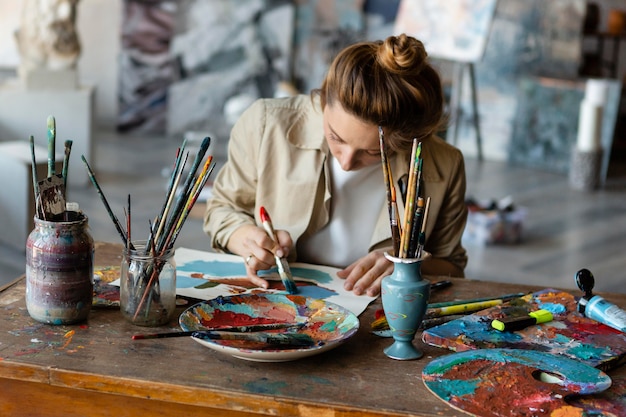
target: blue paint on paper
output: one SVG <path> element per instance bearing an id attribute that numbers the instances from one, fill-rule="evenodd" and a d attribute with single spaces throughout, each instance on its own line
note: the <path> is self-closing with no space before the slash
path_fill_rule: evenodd
<path id="1" fill-rule="evenodd" d="M 328 283 L 332 282 L 332 277 L 328 273 L 318 270 L 306 268 L 297 267 L 293 267 L 291 270 L 293 275 L 297 277 L 305 279 L 312 280 L 318 283 Z"/>
<path id="2" fill-rule="evenodd" d="M 245 264 L 239 262 L 217 261 L 206 261 L 198 260 L 189 262 L 183 265 L 177 266 L 177 271 L 193 273 L 201 273 L 204 275 L 214 277 L 221 277 L 246 276 Z"/>
<path id="3" fill-rule="evenodd" d="M 315 285 L 308 285 L 303 286 L 298 286 L 299 294 L 305 296 L 317 299 L 325 299 L 332 296 L 338 295 L 337 292 L 324 287 L 320 287 Z"/>
<path id="4" fill-rule="evenodd" d="M 206 261 L 196 260 L 177 266 L 177 271 L 182 272 L 200 274 L 211 277 L 227 278 L 232 277 L 246 277 L 246 272 L 245 265 L 240 262 L 218 261 Z M 314 281 L 318 283 L 328 283 L 332 282 L 332 278 L 330 274 L 319 270 L 299 267 L 292 267 L 291 271 L 294 277 Z M 273 268 L 268 270 L 259 271 L 259 277 L 277 274 L 277 269 Z"/>

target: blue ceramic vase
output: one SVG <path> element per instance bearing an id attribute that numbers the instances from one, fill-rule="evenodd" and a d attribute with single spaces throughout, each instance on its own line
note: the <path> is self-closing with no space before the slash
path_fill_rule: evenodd
<path id="1" fill-rule="evenodd" d="M 385 253 L 386 258 L 394 263 L 394 270 L 392 274 L 383 278 L 381 285 L 381 295 L 384 312 L 395 342 L 383 351 L 391 359 L 404 360 L 410 360 L 419 358 L 424 354 L 414 346 L 413 341 L 417 330 L 425 314 L 427 308 L 430 290 L 430 282 L 422 278 L 421 265 L 426 256 L 419 259 L 405 258 L 398 258 Z"/>

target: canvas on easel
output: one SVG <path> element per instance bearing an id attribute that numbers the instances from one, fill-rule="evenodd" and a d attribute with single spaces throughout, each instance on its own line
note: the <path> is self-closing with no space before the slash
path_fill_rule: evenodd
<path id="1" fill-rule="evenodd" d="M 395 26 L 395 33 L 407 33 L 422 41 L 430 57 L 458 62 L 474 63 L 482 60 L 496 6 L 496 0 L 402 0 L 399 6 Z"/>
<path id="2" fill-rule="evenodd" d="M 450 101 L 450 112 L 453 124 L 452 141 L 456 144 L 458 129 L 458 122 L 461 116 L 460 101 L 465 73 L 469 75 L 469 84 L 472 109 L 472 122 L 475 128 L 478 160 L 482 160 L 482 150 L 474 69 L 474 63 L 479 62 L 483 57 L 496 7 L 497 0 L 402 0 L 399 5 L 394 32 L 412 35 L 423 42 L 430 57 L 455 62 Z"/>

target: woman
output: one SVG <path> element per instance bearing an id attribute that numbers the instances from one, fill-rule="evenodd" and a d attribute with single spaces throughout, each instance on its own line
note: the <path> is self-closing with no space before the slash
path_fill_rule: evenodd
<path id="1" fill-rule="evenodd" d="M 277 99 L 260 99 L 244 112 L 231 131 L 228 160 L 215 179 L 212 198 L 208 201 L 204 221 L 204 231 L 210 235 L 214 249 L 239 255 L 245 258 L 248 278 L 256 284 L 267 288 L 267 282 L 256 273 L 274 266 L 274 253 L 290 260 L 338 267 L 346 289 L 357 294 L 379 295 L 382 278 L 392 272 L 394 265 L 383 256 L 392 248 L 391 233 L 379 144 L 379 126 L 383 128 L 393 178 L 399 179 L 407 174 L 413 137 L 422 142 L 423 172 L 423 195 L 431 198 L 426 228 L 425 250 L 433 256 L 423 263 L 423 274 L 462 276 L 468 258 L 460 240 L 466 223 L 464 159 L 460 151 L 435 136 L 444 125 L 442 88 L 438 73 L 429 65 L 423 44 L 415 38 L 401 35 L 388 37 L 385 41 L 363 42 L 345 48 L 334 60 L 320 89 L 307 96 Z M 277 232 L 279 244 L 277 248 L 260 225 L 259 210 L 263 205 L 270 214 Z"/>

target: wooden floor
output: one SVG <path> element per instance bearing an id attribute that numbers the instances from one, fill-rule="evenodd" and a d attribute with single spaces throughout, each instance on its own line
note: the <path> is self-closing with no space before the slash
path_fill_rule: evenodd
<path id="1" fill-rule="evenodd" d="M 597 291 L 626 292 L 626 164 L 611 163 L 607 183 L 603 189 L 591 192 L 582 192 L 571 189 L 567 176 L 491 161 L 481 162 L 468 158 L 466 164 L 468 185 L 467 196 L 482 199 L 501 198 L 510 195 L 516 204 L 528 209 L 522 243 L 515 245 L 491 246 L 467 245 L 470 260 L 465 274 L 471 279 L 536 284 L 576 289 L 573 276 L 581 268 L 589 268 L 595 274 Z M 132 195 L 135 236 L 140 236 L 142 223 L 147 236 L 148 220 L 154 216 L 162 203 L 167 182 L 167 172 L 173 161 L 175 149 L 181 144 L 176 140 L 154 137 L 121 136 L 101 132 L 96 135 L 94 142 L 95 149 L 92 163 L 101 187 L 118 216 L 122 217 L 128 193 Z M 88 217 L 92 234 L 96 240 L 119 242 L 120 238 L 93 186 L 88 183 L 83 187 L 76 187 L 68 191 L 69 200 L 78 202 Z M 0 285 L 24 272 L 25 258 L 23 251 L 0 245 Z M 177 246 L 208 250 L 208 238 L 202 232 L 200 219 L 189 218 L 177 241 Z M 86 173 L 74 172 L 69 175 L 86 175 Z"/>

